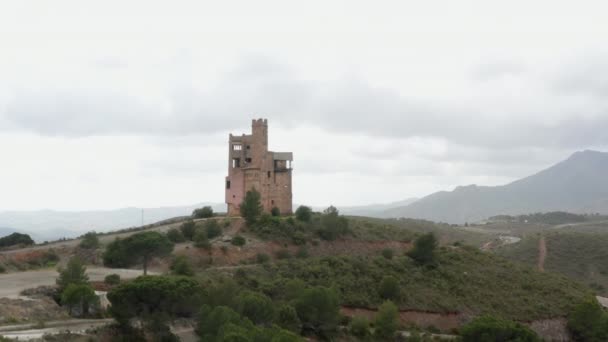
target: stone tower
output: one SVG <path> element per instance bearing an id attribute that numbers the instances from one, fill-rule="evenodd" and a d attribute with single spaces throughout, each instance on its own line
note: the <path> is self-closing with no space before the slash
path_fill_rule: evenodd
<path id="1" fill-rule="evenodd" d="M 225 199 L 228 209 L 228 216 L 240 216 L 240 205 L 245 196 L 246 192 L 254 188 L 261 194 L 261 202 L 265 212 L 270 212 L 273 207 L 277 207 L 281 214 L 292 214 L 292 168 L 293 154 L 289 152 L 273 152 L 268 150 L 268 124 L 266 119 L 253 119 L 252 124 L 252 134 L 237 136 L 229 134 L 229 158 L 228 173 L 225 184 Z"/>

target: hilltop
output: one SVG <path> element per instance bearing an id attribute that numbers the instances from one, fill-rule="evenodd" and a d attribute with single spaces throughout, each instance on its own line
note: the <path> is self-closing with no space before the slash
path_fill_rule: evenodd
<path id="1" fill-rule="evenodd" d="M 406 206 L 388 210 L 382 213 L 382 217 L 411 217 L 451 223 L 461 223 L 479 221 L 495 215 L 515 215 L 535 212 L 564 211 L 576 213 L 608 213 L 608 183 L 605 176 L 608 171 L 608 153 L 593 151 L 576 152 L 567 159 L 549 168 L 527 177 L 502 186 L 479 186 L 475 185 L 461 186 L 452 191 L 443 191 L 432 194 Z"/>

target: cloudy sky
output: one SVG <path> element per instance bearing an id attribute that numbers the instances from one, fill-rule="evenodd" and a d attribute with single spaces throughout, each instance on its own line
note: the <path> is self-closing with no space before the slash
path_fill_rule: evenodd
<path id="1" fill-rule="evenodd" d="M 400 200 L 466 184 L 497 185 L 525 176 L 583 149 L 608 150 L 608 5 L 603 1 L 289 1 L 12 1 L 0 5 L 0 211 L 48 208 L 62 210 L 107 209 L 127 206 L 150 207 L 223 201 L 223 178 L 227 171 L 227 133 L 247 133 L 253 117 L 269 118 L 271 146 L 274 151 L 294 151 L 294 202 L 315 205 L 352 205 Z"/>

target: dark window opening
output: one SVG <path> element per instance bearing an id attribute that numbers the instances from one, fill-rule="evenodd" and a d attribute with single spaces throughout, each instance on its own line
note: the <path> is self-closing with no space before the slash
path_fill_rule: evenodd
<path id="1" fill-rule="evenodd" d="M 233 158 L 232 163 L 232 167 L 235 168 L 240 167 L 240 158 Z"/>
<path id="2" fill-rule="evenodd" d="M 274 205 L 274 200 L 271 200 L 271 204 Z"/>
<path id="3" fill-rule="evenodd" d="M 250 150 L 250 145 L 246 145 L 246 149 L 249 150 Z"/>
<path id="4" fill-rule="evenodd" d="M 253 162 L 252 161 L 252 159 L 250 158 L 246 158 L 246 162 L 249 163 Z"/>
<path id="5" fill-rule="evenodd" d="M 226 189 L 230 189 L 231 183 L 229 180 L 227 181 L 226 182 Z"/>
<path id="6" fill-rule="evenodd" d="M 270 178 L 271 176 L 271 171 L 268 171 L 267 173 L 267 177 Z"/>

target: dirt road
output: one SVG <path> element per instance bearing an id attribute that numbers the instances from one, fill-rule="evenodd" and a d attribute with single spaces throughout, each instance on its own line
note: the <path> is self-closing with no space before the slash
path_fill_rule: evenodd
<path id="1" fill-rule="evenodd" d="M 113 319 L 98 319 L 94 320 L 78 319 L 72 319 L 70 320 L 46 322 L 44 328 L 36 328 L 36 324 L 31 324 L 7 326 L 0 327 L 0 336 L 13 339 L 26 341 L 27 340 L 39 339 L 46 335 L 53 335 L 68 331 L 75 333 L 81 333 L 93 328 L 104 326 L 113 322 Z"/>
<path id="2" fill-rule="evenodd" d="M 545 237 L 541 236 L 539 240 L 538 251 L 538 267 L 539 271 L 544 272 L 544 268 L 547 250 Z"/>
<path id="3" fill-rule="evenodd" d="M 54 285 L 58 274 L 56 270 L 52 269 L 29 271 L 4 274 L 0 274 L 0 298 L 26 298 L 20 296 L 21 291 L 30 288 L 34 288 L 40 286 L 45 286 Z M 131 279 L 142 275 L 142 270 L 120 269 L 114 269 L 99 267 L 87 267 L 87 273 L 91 281 L 103 281 L 106 275 L 113 274 L 119 274 L 124 279 Z M 148 273 L 153 274 L 153 272 Z"/>

